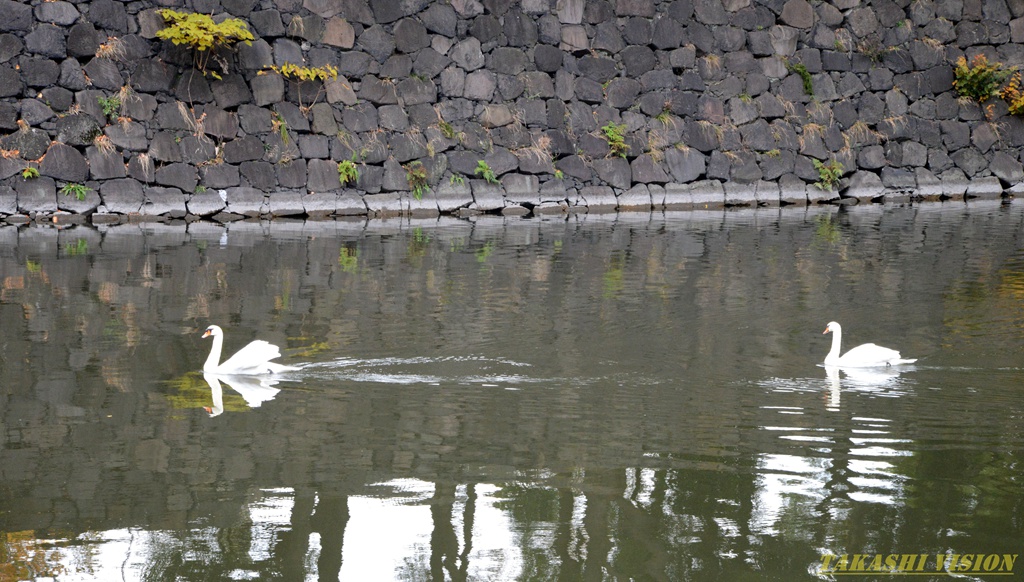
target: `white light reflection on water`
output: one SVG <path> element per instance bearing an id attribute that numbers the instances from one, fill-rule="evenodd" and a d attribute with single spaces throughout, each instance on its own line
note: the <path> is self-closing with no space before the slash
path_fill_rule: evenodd
<path id="1" fill-rule="evenodd" d="M 197 524 L 184 532 L 126 529 L 86 532 L 72 539 L 31 539 L 20 543 L 8 537 L 7 546 L 17 545 L 17 555 L 31 557 L 32 564 L 47 564 L 35 579 L 58 579 L 63 582 L 82 582 L 98 580 L 140 580 L 175 554 L 187 570 L 189 563 L 209 568 L 216 562 L 225 563 L 224 529 Z M 344 580 L 420 579 L 430 572 L 431 543 L 435 525 L 431 509 L 435 492 L 433 484 L 415 479 L 400 479 L 369 486 L 383 493 L 348 497 L 349 520 L 343 525 L 345 531 L 340 579 Z M 459 558 L 468 564 L 467 579 L 505 580 L 518 579 L 523 569 L 523 550 L 517 542 L 514 524 L 500 506 L 499 487 L 487 484 L 475 484 L 472 511 L 472 532 L 463 531 L 469 495 L 465 486 L 457 487 L 451 523 L 456 528 Z M 274 563 L 283 535 L 292 529 L 291 519 L 295 504 L 294 491 L 288 488 L 264 490 L 246 507 L 247 536 L 229 536 L 232 542 L 249 543 L 242 554 L 247 560 L 229 559 L 233 567 L 223 573 L 231 580 L 259 579 L 275 569 Z M 311 532 L 304 560 L 304 580 L 318 580 L 317 560 L 321 553 L 320 534 Z M 462 539 L 465 532 L 472 540 Z"/>

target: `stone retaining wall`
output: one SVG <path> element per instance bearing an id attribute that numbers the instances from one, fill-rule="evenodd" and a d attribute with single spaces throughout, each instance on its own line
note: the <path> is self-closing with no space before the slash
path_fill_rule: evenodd
<path id="1" fill-rule="evenodd" d="M 1023 187 L 1024 122 L 997 99 L 988 110 L 960 99 L 952 88 L 954 60 L 981 54 L 1010 66 L 1024 64 L 1024 0 L 146 0 L 0 1 L 0 220 L 120 220 L 125 216 L 200 217 L 528 213 L 819 203 L 839 199 L 948 198 L 1009 196 Z M 164 7 L 244 20 L 256 39 L 214 59 L 205 76 L 195 68 L 192 52 L 157 38 Z M 339 76 L 324 83 L 294 83 L 269 68 L 286 63 L 337 68 Z M 818 189 L 818 163 L 842 163 L 843 178 L 834 190 Z M 341 184 L 338 163 L 354 160 L 359 176 L 355 184 Z M 414 197 L 408 174 L 421 163 L 427 183 Z M 616 154 L 603 127 L 617 126 L 623 140 Z M 477 172 L 482 160 L 494 175 L 490 182 Z"/>

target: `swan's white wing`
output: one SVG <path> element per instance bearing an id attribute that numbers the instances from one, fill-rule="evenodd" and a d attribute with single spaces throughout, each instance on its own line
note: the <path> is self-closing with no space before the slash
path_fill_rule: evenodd
<path id="1" fill-rule="evenodd" d="M 268 361 L 281 356 L 279 348 L 262 340 L 255 340 L 244 347 L 228 359 L 221 363 L 217 368 L 217 373 L 254 374 L 267 373 L 271 371 L 268 367 Z"/>
<path id="2" fill-rule="evenodd" d="M 871 343 L 866 343 L 853 348 L 844 354 L 840 359 L 839 365 L 851 367 L 864 367 L 883 366 L 913 362 L 917 359 L 902 359 L 901 355 L 899 351 L 888 348 Z"/>

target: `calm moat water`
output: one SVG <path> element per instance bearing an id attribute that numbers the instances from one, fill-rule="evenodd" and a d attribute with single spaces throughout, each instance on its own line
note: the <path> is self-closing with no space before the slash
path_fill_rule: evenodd
<path id="1" fill-rule="evenodd" d="M 123 225 L 103 228 L 0 227 L 0 580 L 809 580 L 837 578 L 820 567 L 827 554 L 1017 554 L 1024 544 L 1024 203 L 973 202 L 892 207 L 826 207 L 532 219 Z M 305 365 L 273 382 L 207 378 L 199 371 L 211 345 L 199 335 L 212 322 L 226 329 L 226 354 L 259 337 L 283 347 L 282 363 Z M 821 333 L 830 319 L 843 323 L 845 348 L 869 341 L 899 349 L 918 363 L 897 369 L 833 371 L 820 366 L 832 338 Z"/>

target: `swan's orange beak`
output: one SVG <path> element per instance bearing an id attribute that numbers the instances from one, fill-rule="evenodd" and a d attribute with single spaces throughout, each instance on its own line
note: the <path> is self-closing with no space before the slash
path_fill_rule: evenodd
<path id="1" fill-rule="evenodd" d="M 201 337 L 204 338 L 206 338 L 211 335 L 211 331 L 207 330 L 206 330 Z"/>
<path id="2" fill-rule="evenodd" d="M 826 327 L 824 331 L 822 333 L 823 335 L 828 333 L 832 330 L 828 327 Z M 205 335 L 204 336 L 205 338 Z"/>

